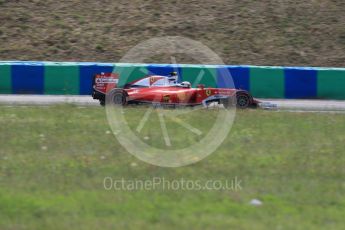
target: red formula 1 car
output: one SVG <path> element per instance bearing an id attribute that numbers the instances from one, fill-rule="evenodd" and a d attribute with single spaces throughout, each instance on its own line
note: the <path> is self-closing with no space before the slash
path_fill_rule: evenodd
<path id="1" fill-rule="evenodd" d="M 211 102 L 216 102 L 224 105 L 225 109 L 235 104 L 239 108 L 257 107 L 259 101 L 255 100 L 247 91 L 233 88 L 207 88 L 199 84 L 197 88 L 192 88 L 190 83 L 185 81 L 178 84 L 178 75 L 174 72 L 167 76 L 154 75 L 146 76 L 140 79 L 127 84 L 122 88 L 117 87 L 119 79 L 118 75 L 113 73 L 103 73 L 95 75 L 93 83 L 93 98 L 100 100 L 101 105 L 104 105 L 106 100 L 118 105 L 139 104 L 147 103 L 152 104 L 175 107 L 178 106 L 194 106 L 201 105 L 208 106 Z"/>

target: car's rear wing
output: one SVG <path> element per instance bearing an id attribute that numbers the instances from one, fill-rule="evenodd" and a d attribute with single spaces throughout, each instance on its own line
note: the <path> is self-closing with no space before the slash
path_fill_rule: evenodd
<path id="1" fill-rule="evenodd" d="M 92 85 L 94 90 L 101 93 L 105 94 L 107 93 L 114 88 L 118 88 L 117 87 L 119 80 L 119 75 L 115 73 L 99 73 L 101 74 L 97 74 L 94 76 Z"/>

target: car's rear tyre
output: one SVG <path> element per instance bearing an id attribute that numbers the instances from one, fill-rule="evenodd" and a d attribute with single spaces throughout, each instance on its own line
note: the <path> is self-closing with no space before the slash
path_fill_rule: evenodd
<path id="1" fill-rule="evenodd" d="M 244 109 L 248 108 L 250 106 L 251 100 L 250 96 L 248 94 L 242 93 L 237 93 L 236 96 L 236 104 L 237 108 Z"/>
<path id="2" fill-rule="evenodd" d="M 107 104 L 118 106 L 122 106 L 127 104 L 126 95 L 125 91 L 121 89 L 113 89 L 107 94 L 106 98 Z"/>

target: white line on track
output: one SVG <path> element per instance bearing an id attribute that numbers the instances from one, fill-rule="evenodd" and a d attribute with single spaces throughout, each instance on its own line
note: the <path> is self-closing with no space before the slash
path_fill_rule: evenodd
<path id="1" fill-rule="evenodd" d="M 65 95 L 67 96 L 59 95 L 0 95 L 0 104 L 11 105 L 45 105 L 64 104 L 66 103 L 80 105 L 99 105 L 99 102 L 97 100 L 93 100 L 92 97 L 87 95 L 83 96 L 77 96 Z"/>
<path id="2" fill-rule="evenodd" d="M 345 101 L 327 100 L 295 100 L 287 99 L 283 100 L 279 99 L 260 99 L 263 101 L 271 103 L 277 105 L 276 109 L 281 110 L 298 111 L 302 112 L 305 111 L 316 112 L 314 111 L 332 112 L 337 111 L 341 112 L 345 112 Z"/>
<path id="3" fill-rule="evenodd" d="M 83 106 L 90 105 L 99 105 L 99 102 L 97 100 L 93 100 L 92 97 L 87 95 L 83 96 L 72 96 L 68 95 L 64 96 L 58 95 L 0 95 L 0 104 L 13 106 L 22 105 L 45 105 L 64 104 L 66 103 L 79 105 Z M 295 111 L 302 112 L 345 112 L 345 101 L 329 100 L 302 100 L 280 99 L 258 99 L 261 101 L 270 103 L 276 105 L 276 107 L 270 109 L 277 110 Z"/>

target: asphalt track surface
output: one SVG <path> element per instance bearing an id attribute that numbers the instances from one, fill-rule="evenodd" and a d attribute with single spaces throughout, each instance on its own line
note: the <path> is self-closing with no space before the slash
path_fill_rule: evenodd
<path id="1" fill-rule="evenodd" d="M 284 110 L 298 112 L 336 112 L 345 113 L 345 101 L 329 100 L 302 100 L 280 99 L 258 99 L 263 102 L 261 105 L 262 109 L 275 110 Z M 45 106 L 57 104 L 62 104 L 66 103 L 73 104 L 81 106 L 99 106 L 99 102 L 97 100 L 93 100 L 91 96 L 76 96 L 44 95 L 0 95 L 0 105 L 14 106 L 27 105 L 32 105 Z"/>

